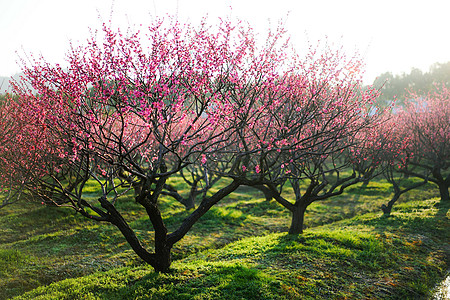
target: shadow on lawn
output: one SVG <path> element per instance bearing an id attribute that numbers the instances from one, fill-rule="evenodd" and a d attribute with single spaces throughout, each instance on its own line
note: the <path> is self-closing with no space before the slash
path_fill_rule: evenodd
<path id="1" fill-rule="evenodd" d="M 152 272 L 135 281 L 129 282 L 127 285 L 115 290 L 108 287 L 100 287 L 95 290 L 95 295 L 101 299 L 110 299 L 109 296 L 119 297 L 122 299 L 135 299 L 137 295 L 142 298 L 149 299 L 273 299 L 280 295 L 280 282 L 274 278 L 269 277 L 264 273 L 256 269 L 232 263 L 215 263 L 209 265 L 203 266 L 199 269 L 186 270 L 174 270 L 172 273 L 164 274 Z"/>

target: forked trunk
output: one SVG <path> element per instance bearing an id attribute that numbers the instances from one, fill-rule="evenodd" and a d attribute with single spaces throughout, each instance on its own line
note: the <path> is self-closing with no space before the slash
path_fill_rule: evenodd
<path id="1" fill-rule="evenodd" d="M 392 208 L 395 203 L 399 198 L 401 195 L 413 189 L 417 188 L 426 184 L 427 180 L 417 183 L 402 190 L 399 185 L 398 182 L 395 181 L 392 176 L 390 180 L 388 179 L 389 182 L 391 182 L 394 190 L 394 195 L 390 201 L 388 202 L 387 206 L 383 204 L 381 208 L 385 216 L 389 216 L 391 212 Z"/>
<path id="2" fill-rule="evenodd" d="M 381 208 L 385 216 L 390 216 L 391 211 L 393 206 L 395 203 L 399 198 L 401 194 L 400 192 L 395 192 L 393 197 L 392 198 L 388 203 L 387 205 L 382 204 Z"/>
<path id="3" fill-rule="evenodd" d="M 382 210 L 385 216 L 390 216 L 391 211 L 393 206 L 397 200 L 398 200 L 402 193 L 402 192 L 399 185 L 398 184 L 395 180 L 392 180 L 391 182 L 393 186 L 394 192 L 394 194 L 391 200 L 388 202 L 387 206 L 383 204 L 381 207 Z M 408 190 L 404 190 L 405 193 Z"/>
<path id="4" fill-rule="evenodd" d="M 164 248 L 160 249 L 157 250 L 159 251 L 155 251 L 154 258 L 155 258 L 151 263 L 149 262 L 147 263 L 151 264 L 155 271 L 164 273 L 168 272 L 172 262 L 171 257 L 171 248 L 170 248 L 166 246 Z"/>
<path id="5" fill-rule="evenodd" d="M 143 260 L 149 264 L 158 272 L 168 272 L 169 268 L 171 264 L 171 248 L 166 245 L 161 245 L 155 249 L 155 253 L 151 253 L 146 250 L 142 245 L 136 236 L 134 232 L 125 222 L 119 222 L 115 224 L 119 229 L 135 253 Z"/>
<path id="6" fill-rule="evenodd" d="M 367 180 L 363 180 L 363 182 L 361 186 L 361 188 L 366 188 L 370 182 L 369 179 L 365 179 Z"/>
<path id="7" fill-rule="evenodd" d="M 132 228 L 128 224 L 121 215 L 115 208 L 113 205 L 104 199 L 100 199 L 102 206 L 108 210 L 109 214 L 109 221 L 117 227 L 120 231 L 136 254 L 143 260 L 151 265 L 156 271 L 163 272 L 168 272 L 171 262 L 171 257 L 170 253 L 171 249 L 165 242 L 165 237 L 162 239 L 155 235 L 155 253 L 150 253 L 143 247 Z"/>

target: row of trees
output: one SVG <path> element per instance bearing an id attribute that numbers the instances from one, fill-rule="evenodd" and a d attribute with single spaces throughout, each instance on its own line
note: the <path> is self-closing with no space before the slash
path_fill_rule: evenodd
<path id="1" fill-rule="evenodd" d="M 448 178 L 441 180 L 443 170 L 448 168 L 448 146 L 442 145 L 443 156 L 432 152 L 439 143 L 448 144 L 448 123 L 442 122 L 432 111 L 447 106 L 439 117 L 448 120 L 448 90 L 421 100 L 395 117 L 373 107 L 379 92 L 373 88 L 361 89 L 361 60 L 356 57 L 348 59 L 340 50 L 311 48 L 303 59 L 290 48 L 282 28 L 270 33 L 266 43 L 260 47 L 249 25 L 222 21 L 216 28 L 204 24 L 197 28 L 170 20 L 153 22 L 146 34 L 116 31 L 104 24 L 102 42 L 92 37 L 86 46 L 72 48 L 68 56 L 68 67 L 50 65 L 40 58 L 32 59 L 32 64 L 24 69 L 24 80 L 13 84 L 14 96 L 1 103 L 0 172 L 2 188 L 7 194 L 3 204 L 15 201 L 23 192 L 46 203 L 72 208 L 87 218 L 113 224 L 119 229 L 137 255 L 159 271 L 167 271 L 171 263 L 171 249 L 210 208 L 242 185 L 252 186 L 261 190 L 291 212 L 292 220 L 289 233 L 302 233 L 305 210 L 311 203 L 339 195 L 348 187 L 389 170 L 397 170 L 429 180 L 431 174 L 441 190 L 442 198 L 448 201 Z M 134 189 L 135 199 L 147 213 L 155 232 L 154 252 L 144 248 L 135 233 L 116 206 L 130 189 Z M 196 206 L 172 233 L 168 232 L 158 204 L 162 195 L 172 196 L 189 208 Z M 189 198 L 183 198 L 167 180 L 180 175 L 191 187 Z M 87 181 L 96 181 L 102 195 L 95 202 L 84 194 Z M 228 178 L 226 185 L 215 193 L 209 189 L 221 178 Z M 283 189 L 289 181 L 296 199 L 285 199 Z M 428 149 L 421 145 L 424 134 L 432 135 Z M 437 138 L 433 130 L 437 130 L 446 140 Z"/>

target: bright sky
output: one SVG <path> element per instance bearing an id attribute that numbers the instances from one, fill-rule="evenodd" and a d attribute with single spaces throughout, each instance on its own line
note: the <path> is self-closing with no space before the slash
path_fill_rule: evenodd
<path id="1" fill-rule="evenodd" d="M 125 28 L 130 24 L 147 24 L 156 16 L 177 15 L 181 19 L 197 22 L 207 14 L 213 23 L 220 17 L 232 16 L 248 21 L 262 36 L 270 25 L 275 26 L 278 20 L 287 18 L 286 26 L 297 49 L 306 48 L 308 39 L 313 42 L 326 36 L 332 41 L 336 41 L 352 51 L 358 50 L 366 60 L 366 83 L 371 83 L 376 76 L 387 71 L 397 74 L 410 71 L 412 67 L 417 67 L 425 71 L 435 62 L 450 62 L 450 19 L 449 14 L 450 3 L 446 0 L 370 0 L 179 0 L 0 0 L 0 76 L 10 76 L 20 71 L 20 67 L 16 62 L 19 54 L 28 53 L 41 54 L 50 62 L 63 62 L 71 40 L 76 43 L 83 43 L 89 35 L 89 28 L 96 29 L 100 27 L 99 15 L 105 22 L 109 19 L 113 5 L 113 24 Z"/>

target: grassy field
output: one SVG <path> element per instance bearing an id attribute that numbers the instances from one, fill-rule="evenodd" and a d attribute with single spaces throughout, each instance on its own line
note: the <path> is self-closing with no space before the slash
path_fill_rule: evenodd
<path id="1" fill-rule="evenodd" d="M 449 268 L 450 240 L 449 206 L 440 204 L 435 186 L 428 185 L 403 196 L 389 218 L 383 217 L 379 207 L 388 201 L 391 194 L 390 185 L 381 180 L 370 183 L 367 188 L 353 187 L 344 194 L 326 201 L 315 203 L 307 210 L 305 235 L 291 236 L 286 234 L 290 219 L 289 213 L 274 201 L 266 201 L 262 193 L 250 188 L 242 188 L 210 210 L 173 249 L 174 264 L 169 274 L 158 274 L 139 260 L 119 232 L 113 226 L 88 220 L 70 210 L 33 204 L 6 206 L 0 212 L 0 299 L 14 298 L 23 299 L 346 299 L 427 299 L 436 283 L 442 280 Z M 142 210 L 131 198 L 120 203 L 119 207 L 145 244 L 151 249 L 152 232 L 150 223 Z M 167 197 L 162 202 L 166 223 L 172 230 L 187 214 L 183 207 Z M 173 184 L 181 187 L 182 183 L 174 180 Z M 91 195 L 95 198 L 95 186 Z"/>

